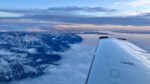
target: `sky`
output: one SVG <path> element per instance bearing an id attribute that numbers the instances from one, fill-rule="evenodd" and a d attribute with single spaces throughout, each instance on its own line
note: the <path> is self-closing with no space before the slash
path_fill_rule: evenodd
<path id="1" fill-rule="evenodd" d="M 58 7 L 62 6 L 60 7 L 67 6 L 110 6 L 110 4 L 112 4 L 118 1 L 116 0 L 106 1 L 102 0 L 104 1 L 100 0 L 60 0 L 62 1 L 58 0 L 12 0 L 14 1 L 6 0 L 1 0 L 1 7 L 4 8 L 19 8 L 17 7 L 22 8 L 26 8 L 24 9 L 29 8 L 43 8 L 54 7 Z"/>
<path id="2" fill-rule="evenodd" d="M 150 2 L 150 0 L 60 0 L 62 1 L 58 0 L 12 0 L 14 1 L 6 0 L 0 0 L 0 8 L 3 9 L 30 9 L 28 10 L 33 9 L 46 9 L 52 7 L 70 7 L 74 6 L 81 7 L 101 7 L 109 9 L 113 9 L 117 10 L 117 12 L 109 13 L 110 14 L 106 13 L 105 14 L 103 13 L 98 13 L 98 15 L 105 15 L 103 16 L 108 15 L 108 16 L 117 15 L 136 15 L 142 13 L 149 13 L 150 11 L 150 6 L 149 8 Z"/>
<path id="3" fill-rule="evenodd" d="M 47 29 L 50 24 L 51 27 L 68 28 L 72 28 L 87 27 L 92 27 L 92 26 L 96 28 L 103 27 L 108 27 L 116 25 L 117 27 L 115 28 L 120 28 L 125 27 L 133 29 L 136 27 L 139 28 L 139 26 L 142 26 L 142 28 L 149 30 L 147 27 L 150 25 L 150 0 L 12 0 L 14 1 L 6 0 L 0 0 L 0 19 L 1 17 L 0 23 L 1 21 L 0 29 L 2 30 L 11 23 L 16 26 L 20 26 L 19 23 L 27 23 L 25 24 L 31 23 L 35 23 L 31 25 L 37 25 L 37 23 L 40 23 L 40 25 L 33 28 L 38 28 L 43 27 L 44 23 L 45 23 L 44 29 Z M 6 23 L 7 21 L 7 25 L 3 25 L 4 21 Z M 30 27 L 32 26 L 27 25 L 24 27 Z M 9 27 L 5 29 L 11 29 L 9 30 L 13 29 Z"/>

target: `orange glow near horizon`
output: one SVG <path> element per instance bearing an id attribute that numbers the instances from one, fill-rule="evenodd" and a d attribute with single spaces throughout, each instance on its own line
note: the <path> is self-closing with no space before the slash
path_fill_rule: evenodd
<path id="1" fill-rule="evenodd" d="M 55 25 L 56 28 L 61 30 L 66 29 L 92 29 L 96 30 L 103 29 L 109 29 L 107 30 L 112 29 L 127 30 L 143 30 L 144 32 L 144 30 L 148 31 L 146 30 L 150 31 L 150 26 L 139 26 L 125 25 L 103 25 L 89 24 L 79 24 L 69 23 L 67 24 L 59 24 Z"/>

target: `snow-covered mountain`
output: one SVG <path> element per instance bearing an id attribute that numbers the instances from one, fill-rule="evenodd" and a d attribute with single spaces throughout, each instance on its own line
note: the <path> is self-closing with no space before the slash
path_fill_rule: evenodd
<path id="1" fill-rule="evenodd" d="M 79 36 L 74 34 L 68 33 L 58 34 L 40 33 L 36 33 L 18 32 L 10 32 L 8 33 L 0 33 L 0 82 L 7 82 L 15 80 L 18 80 L 31 77 L 36 77 L 41 75 L 45 73 L 45 70 L 48 66 L 53 65 L 59 65 L 58 61 L 61 60 L 61 56 L 60 55 L 55 53 L 55 54 L 52 52 L 62 52 L 67 51 L 70 47 L 71 44 L 80 43 L 82 40 L 83 39 Z"/>

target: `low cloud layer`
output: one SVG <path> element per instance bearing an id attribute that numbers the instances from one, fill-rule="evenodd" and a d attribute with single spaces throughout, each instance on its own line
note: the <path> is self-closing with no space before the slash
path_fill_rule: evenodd
<path id="1" fill-rule="evenodd" d="M 91 12 L 93 13 L 98 12 L 113 12 L 118 11 L 114 9 L 110 9 L 99 7 L 50 7 L 52 8 L 45 9 L 41 9 L 25 10 L 21 10 L 17 9 L 17 10 L 0 9 L 0 11 L 5 12 L 7 12 L 21 14 L 23 15 L 19 17 L 1 17 L 0 20 L 0 25 L 1 23 L 0 29 L 4 29 L 7 26 L 9 28 L 6 28 L 7 29 L 10 29 L 11 25 L 16 25 L 13 27 L 18 27 L 19 29 L 19 25 L 22 27 L 24 25 L 28 27 L 29 28 L 38 28 L 43 29 L 41 28 L 51 29 L 59 25 L 65 25 L 69 23 L 73 24 L 96 25 L 111 25 L 127 26 L 136 26 L 134 27 L 141 26 L 150 26 L 150 13 L 146 13 L 132 16 L 116 16 L 106 17 L 102 16 L 100 17 L 92 16 L 88 16 L 83 14 L 79 14 L 73 13 L 78 11 Z M 7 23 L 8 24 L 6 26 L 3 23 Z"/>
<path id="2" fill-rule="evenodd" d="M 60 22 L 73 23 L 77 23 L 92 24 L 107 25 L 126 25 L 141 26 L 149 26 L 150 24 L 149 14 L 145 14 L 136 16 L 132 16 L 120 17 L 93 17 L 87 16 L 71 15 L 60 15 L 62 14 L 58 15 L 48 14 L 42 15 L 44 14 L 40 15 L 37 15 L 38 14 L 34 15 L 27 15 L 21 18 L 35 19 L 42 20 L 56 21 Z"/>

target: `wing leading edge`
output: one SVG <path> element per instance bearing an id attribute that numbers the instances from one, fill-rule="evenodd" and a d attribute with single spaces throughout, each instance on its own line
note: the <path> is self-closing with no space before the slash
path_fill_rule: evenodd
<path id="1" fill-rule="evenodd" d="M 129 42 L 125 41 L 125 39 L 106 38 L 100 38 L 98 45 L 93 61 L 89 74 L 87 79 L 86 84 L 150 84 L 150 55 L 144 50 L 140 48 Z"/>

